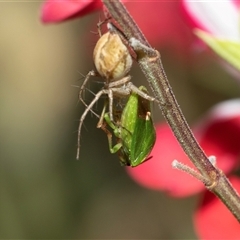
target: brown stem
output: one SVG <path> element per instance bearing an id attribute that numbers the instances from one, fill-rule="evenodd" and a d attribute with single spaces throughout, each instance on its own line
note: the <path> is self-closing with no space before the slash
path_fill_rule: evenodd
<path id="1" fill-rule="evenodd" d="M 231 185 L 226 177 L 219 169 L 212 165 L 208 158 L 194 137 L 185 119 L 173 93 L 172 89 L 169 83 L 161 61 L 159 52 L 152 48 L 135 22 L 123 4 L 117 0 L 102 0 L 110 14 L 122 29 L 127 39 L 130 40 L 135 39 L 140 41 L 134 49 L 138 58 L 137 60 L 141 69 L 146 77 L 155 96 L 159 103 L 159 107 L 177 139 L 185 152 L 204 178 L 206 187 L 217 195 L 225 204 L 237 219 L 240 223 L 240 199 L 238 194 Z"/>

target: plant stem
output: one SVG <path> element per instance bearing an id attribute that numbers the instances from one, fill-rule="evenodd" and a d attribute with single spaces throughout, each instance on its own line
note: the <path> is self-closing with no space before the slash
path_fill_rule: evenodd
<path id="1" fill-rule="evenodd" d="M 116 23 L 120 26 L 128 41 L 136 40 L 135 48 L 132 44 L 132 46 L 137 55 L 137 60 L 141 69 L 148 81 L 156 99 L 158 100 L 159 104 L 158 104 L 166 120 L 183 149 L 193 163 L 202 175 L 205 180 L 206 187 L 218 196 L 225 204 L 237 219 L 240 223 L 240 199 L 238 194 L 229 182 L 225 175 L 219 169 L 212 165 L 208 158 L 194 137 L 178 104 L 168 80 L 161 61 L 159 52 L 152 48 L 135 22 L 123 4 L 117 0 L 102 0 L 108 11 Z"/>

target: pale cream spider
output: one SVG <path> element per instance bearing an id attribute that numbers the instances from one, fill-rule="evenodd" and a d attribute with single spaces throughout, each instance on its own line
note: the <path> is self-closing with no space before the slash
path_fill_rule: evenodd
<path id="1" fill-rule="evenodd" d="M 130 82 L 131 78 L 128 74 L 132 66 L 132 57 L 127 47 L 123 41 L 121 35 L 117 29 L 110 23 L 107 24 L 108 32 L 102 35 L 98 41 L 94 49 L 93 56 L 94 63 L 97 71 L 90 71 L 86 76 L 80 89 L 79 95 L 79 99 L 86 107 L 80 119 L 78 130 L 78 141 L 77 154 L 76 158 L 79 159 L 80 149 L 80 138 L 82 125 L 85 118 L 89 111 L 91 111 L 98 117 L 100 117 L 91 110 L 93 106 L 99 99 L 103 95 L 108 95 L 108 100 L 110 120 L 114 123 L 113 112 L 113 99 L 116 97 L 122 98 L 127 97 L 133 92 L 137 93 L 139 95 L 143 98 L 150 101 L 156 101 L 154 98 L 142 91 Z M 84 101 L 82 95 L 87 83 L 92 76 L 100 76 L 104 79 L 105 83 L 103 89 L 99 91 L 88 106 Z M 105 106 L 99 121 L 97 125 L 98 129 L 102 127 L 103 119 L 106 107 Z"/>

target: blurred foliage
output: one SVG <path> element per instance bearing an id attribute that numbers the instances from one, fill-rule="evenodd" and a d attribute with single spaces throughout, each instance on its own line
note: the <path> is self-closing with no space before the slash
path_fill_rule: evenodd
<path id="1" fill-rule="evenodd" d="M 205 32 L 200 30 L 196 30 L 196 35 L 206 43 L 206 44 L 229 64 L 236 68 L 236 70 L 240 72 L 240 43 L 237 41 L 230 40 L 226 39 L 217 38 Z"/>
<path id="2" fill-rule="evenodd" d="M 92 51 L 97 39 L 90 31 L 94 31 L 99 17 L 98 13 L 79 19 L 56 25 L 43 26 L 38 19 L 40 2 L 1 2 L 0 14 L 1 34 L 0 42 L 1 80 L 0 94 L 1 110 L 0 128 L 1 132 L 0 173 L 0 238 L 42 239 L 47 238 L 150 238 L 163 239 L 196 238 L 191 219 L 196 203 L 195 198 L 183 199 L 173 199 L 160 192 L 154 192 L 140 187 L 131 180 L 125 172 L 125 168 L 120 166 L 117 155 L 111 155 L 108 150 L 107 139 L 104 133 L 96 128 L 97 119 L 89 114 L 85 121 L 81 137 L 81 153 L 79 162 L 75 160 L 78 122 L 84 107 L 78 103 L 78 88 L 70 86 L 81 84 L 79 72 L 85 74 L 93 68 Z M 203 53 L 195 56 L 191 63 L 177 59 L 171 45 L 161 49 L 161 54 L 165 68 L 178 100 L 188 120 L 191 124 L 212 105 L 222 100 L 238 95 L 236 84 L 214 59 Z M 136 64 L 131 74 L 137 87 L 146 83 Z M 154 112 L 156 121 L 164 120 L 155 105 Z M 93 82 L 89 87 L 93 91 L 100 85 Z M 101 110 L 101 100 L 95 108 Z M 86 93 L 86 99 L 91 99 L 92 95 Z"/>

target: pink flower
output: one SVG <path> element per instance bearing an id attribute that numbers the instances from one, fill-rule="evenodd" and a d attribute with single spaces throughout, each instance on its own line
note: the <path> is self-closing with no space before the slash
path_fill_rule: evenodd
<path id="1" fill-rule="evenodd" d="M 182 20 L 181 3 L 180 1 L 171 1 L 167 2 L 161 1 L 146 1 L 148 2 L 140 1 L 127 1 L 125 0 L 126 6 L 129 11 L 144 33 L 151 44 L 163 47 L 169 47 L 169 49 L 174 49 L 174 56 L 178 53 L 183 58 L 186 54 L 186 49 L 189 49 L 189 43 L 193 37 L 193 35 Z M 90 1 L 82 0 L 46 0 L 42 6 L 41 13 L 41 20 L 45 23 L 56 23 L 75 18 L 81 17 L 94 11 L 102 8 L 102 2 L 99 0 L 88 0 Z"/>
<path id="2" fill-rule="evenodd" d="M 231 40 L 240 41 L 239 20 L 239 8 L 240 6 L 239 1 L 230 0 L 228 1 L 193 1 L 183 0 L 182 2 L 183 8 L 186 14 L 187 19 L 189 20 L 190 25 L 194 28 L 198 28 L 211 34 L 218 37 Z"/>
<path id="3" fill-rule="evenodd" d="M 222 64 L 224 68 L 232 74 L 236 79 L 240 79 L 240 66 L 239 68 L 240 55 L 239 51 L 240 41 L 239 16 L 240 5 L 239 1 L 233 0 L 217 1 L 194 1 L 182 0 L 183 8 L 191 26 L 193 27 L 197 36 L 202 40 L 200 45 L 204 46 L 203 42 L 207 45 L 224 60 L 221 64 Z"/>
<path id="4" fill-rule="evenodd" d="M 93 11 L 101 8 L 102 4 L 101 0 L 50 0 L 46 0 L 43 5 L 41 11 L 41 20 L 45 23 L 54 23 L 61 22 L 66 20 L 84 16 L 85 15 L 92 12 Z"/>
<path id="5" fill-rule="evenodd" d="M 192 167 L 192 165 L 188 158 L 180 147 L 168 126 L 164 124 L 161 124 L 156 127 L 157 135 L 157 141 L 151 154 L 154 158 L 136 168 L 128 168 L 127 171 L 132 178 L 141 185 L 151 189 L 165 191 L 169 194 L 176 197 L 183 197 L 202 192 L 204 196 L 203 202 L 198 208 L 194 218 L 195 226 L 199 235 L 203 239 L 213 238 L 222 234 L 222 236 L 236 236 L 240 236 L 240 230 L 239 225 L 233 216 L 230 214 L 228 209 L 214 196 L 206 190 L 202 183 L 198 181 L 191 176 L 178 170 L 172 168 L 170 163 L 175 159 Z M 194 127 L 194 133 L 205 152 L 208 156 L 213 155 L 217 157 L 217 166 L 229 175 L 239 166 L 240 146 L 240 99 L 237 100 L 227 101 L 217 105 Z M 234 186 L 240 191 L 240 178 L 232 177 Z M 215 228 L 218 223 L 226 226 Z M 216 230 L 210 232 L 209 228 Z M 217 211 L 221 211 L 221 216 Z M 228 228 L 230 232 L 226 232 Z"/>

